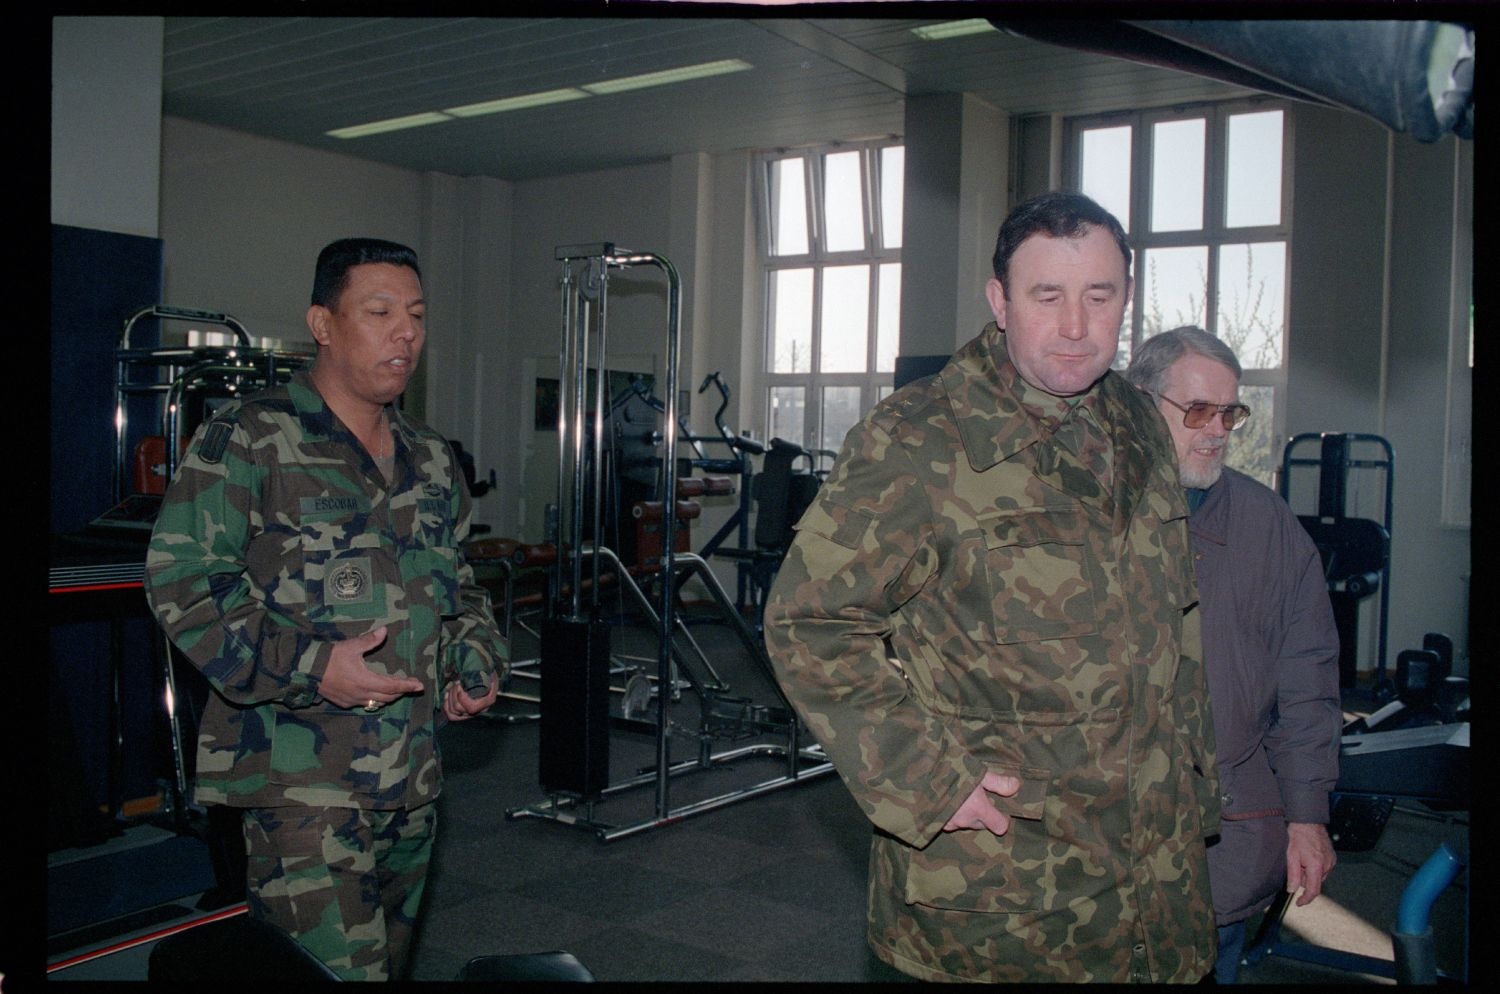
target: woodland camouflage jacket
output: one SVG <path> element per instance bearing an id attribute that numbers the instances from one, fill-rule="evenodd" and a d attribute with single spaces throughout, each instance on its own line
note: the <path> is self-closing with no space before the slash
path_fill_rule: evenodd
<path id="1" fill-rule="evenodd" d="M 381 809 L 418 806 L 437 797 L 441 778 L 433 732 L 445 683 L 504 670 L 508 655 L 484 590 L 476 585 L 460 551 L 470 526 L 469 497 L 444 439 L 389 409 L 395 451 L 394 486 L 320 397 L 305 370 L 283 385 L 223 409 L 197 433 L 167 494 L 149 546 L 146 575 L 147 598 L 166 633 L 213 687 L 199 733 L 195 795 L 198 802 L 246 806 L 305 805 Z M 338 707 L 317 695 L 333 642 L 383 626 L 388 638 L 365 659 L 378 672 L 418 676 L 426 686 L 372 714 Z"/>
<path id="2" fill-rule="evenodd" d="M 934 376 L 897 392 L 852 430 L 781 568 L 765 612 L 766 643 L 781 683 L 874 826 L 870 870 L 870 942 L 880 957 L 919 978 L 995 981 L 1195 981 L 1212 969 L 1216 942 L 1203 839 L 1218 828 L 1217 785 L 1182 491 L 1166 426 L 1146 396 L 1111 372 L 1075 407 L 1024 384 L 1008 360 L 1004 336 L 992 324 Z M 1012 819 L 1009 833 L 940 830 L 989 769 L 1021 778 L 1021 792 L 997 803 Z"/>

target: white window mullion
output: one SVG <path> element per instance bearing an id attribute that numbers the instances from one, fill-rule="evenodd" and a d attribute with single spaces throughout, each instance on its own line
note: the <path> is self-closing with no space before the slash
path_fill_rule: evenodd
<path id="1" fill-rule="evenodd" d="M 808 224 L 810 254 L 812 259 L 816 261 L 823 255 L 824 247 L 823 230 L 820 223 L 821 215 L 821 173 L 816 156 L 803 156 L 803 162 L 805 182 L 804 186 Z"/>
<path id="2" fill-rule="evenodd" d="M 812 333 L 808 395 L 804 425 L 804 438 L 799 441 L 805 447 L 813 444 L 821 431 L 822 413 L 821 390 L 823 381 L 822 368 L 822 308 L 824 293 L 825 266 L 819 265 L 814 268 L 812 311 Z"/>

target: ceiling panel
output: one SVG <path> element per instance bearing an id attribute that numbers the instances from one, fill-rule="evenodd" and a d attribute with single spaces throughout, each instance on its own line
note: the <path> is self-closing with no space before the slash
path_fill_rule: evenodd
<path id="1" fill-rule="evenodd" d="M 1012 114 L 1079 113 L 1227 98 L 1250 92 L 1180 73 L 1067 50 L 996 31 L 938 42 L 922 42 L 909 29 L 932 21 L 892 19 L 699 18 L 654 16 L 617 18 L 358 18 L 166 17 L 162 106 L 167 114 L 416 170 L 515 180 L 661 160 L 683 152 L 773 148 L 901 133 L 904 95 L 966 91 Z M 748 71 L 536 108 L 462 119 L 347 141 L 327 136 L 335 128 L 728 58 L 750 62 Z"/>

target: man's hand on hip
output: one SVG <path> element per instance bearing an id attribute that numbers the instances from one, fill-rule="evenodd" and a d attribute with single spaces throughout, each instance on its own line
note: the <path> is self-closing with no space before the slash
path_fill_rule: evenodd
<path id="1" fill-rule="evenodd" d="M 1008 832 L 1010 819 L 996 808 L 989 795 L 1012 796 L 1020 790 L 1021 782 L 1017 777 L 987 771 L 979 784 L 943 827 L 943 831 L 948 832 L 960 830 L 985 829 L 998 836 Z"/>

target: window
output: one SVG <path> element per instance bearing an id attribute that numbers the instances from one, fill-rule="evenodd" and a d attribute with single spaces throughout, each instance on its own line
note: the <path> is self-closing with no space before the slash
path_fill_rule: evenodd
<path id="1" fill-rule="evenodd" d="M 1115 367 L 1124 368 L 1135 346 L 1157 332 L 1186 324 L 1200 325 L 1232 346 L 1244 367 L 1240 398 L 1253 409 L 1252 419 L 1232 436 L 1227 462 L 1270 485 L 1280 464 L 1284 417 L 1287 279 L 1291 222 L 1289 117 L 1276 102 L 1249 102 L 1082 118 L 1069 121 L 1070 172 L 1076 186 L 1115 214 L 1127 229 L 1134 251 L 1135 294 L 1128 310 Z"/>
<path id="2" fill-rule="evenodd" d="M 891 387 L 898 344 L 901 268 L 900 261 L 904 147 L 898 144 L 868 143 L 763 155 L 759 175 L 766 301 L 765 413 L 768 437 L 780 437 L 813 449 L 838 450 L 847 432 Z"/>

